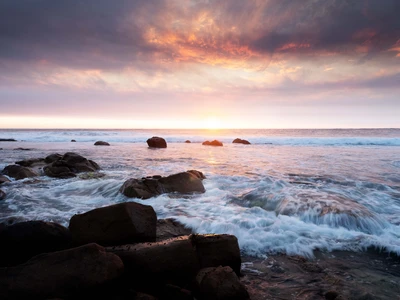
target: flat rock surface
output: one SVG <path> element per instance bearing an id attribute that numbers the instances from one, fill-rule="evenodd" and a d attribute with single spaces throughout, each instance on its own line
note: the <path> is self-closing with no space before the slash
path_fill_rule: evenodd
<path id="1" fill-rule="evenodd" d="M 329 253 L 316 252 L 314 260 L 308 260 L 299 256 L 272 255 L 265 259 L 259 259 L 251 257 L 242 257 L 243 265 L 241 282 L 246 286 L 252 300 L 279 299 L 354 299 L 362 300 L 371 299 L 398 299 L 400 292 L 400 258 L 391 256 L 386 253 L 366 252 L 355 253 L 355 252 L 338 251 Z"/>

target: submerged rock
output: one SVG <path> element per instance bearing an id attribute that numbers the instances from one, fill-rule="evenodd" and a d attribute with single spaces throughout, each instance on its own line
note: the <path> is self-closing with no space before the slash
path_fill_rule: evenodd
<path id="1" fill-rule="evenodd" d="M 103 141 L 98 141 L 93 145 L 98 146 L 109 146 L 111 145 L 107 142 Z"/>
<path id="2" fill-rule="evenodd" d="M 76 140 L 74 139 L 72 139 L 71 142 L 76 142 Z"/>
<path id="3" fill-rule="evenodd" d="M 59 154 L 53 154 L 50 158 L 50 156 L 46 157 L 45 161 L 54 161 L 44 167 L 44 171 L 47 176 L 51 177 L 64 178 L 75 177 L 77 173 L 84 172 L 94 172 L 100 169 L 97 163 L 84 157 L 78 154 L 71 152 L 67 152 L 61 157 L 59 157 Z"/>
<path id="4" fill-rule="evenodd" d="M 252 144 L 248 141 L 243 139 L 237 138 L 231 143 L 247 144 L 245 145 Z"/>
<path id="5" fill-rule="evenodd" d="M 11 138 L 10 139 L 0 138 L 0 142 L 16 142 L 16 140 Z"/>
<path id="6" fill-rule="evenodd" d="M 71 232 L 74 243 L 78 245 L 94 242 L 103 245 L 118 245 L 131 243 L 156 241 L 156 226 L 157 218 L 154 209 L 150 206 L 132 202 L 127 202 L 113 205 L 92 210 L 82 214 L 78 214 L 73 216 L 70 221 L 69 228 Z"/>
<path id="7" fill-rule="evenodd" d="M 39 255 L 33 258 L 24 264 L 15 267 L 5 268 L 0 268 L 0 293 L 3 299 L 47 299 L 53 297 L 64 297 L 74 293 L 100 286 L 117 278 L 123 274 L 124 266 L 120 258 L 114 254 L 105 252 L 104 248 L 95 244 L 89 244 L 80 247 L 62 251 Z"/>
<path id="8" fill-rule="evenodd" d="M 2 174 L 15 178 L 17 180 L 23 179 L 25 178 L 39 176 L 39 174 L 32 170 L 32 169 L 18 165 L 10 165 L 8 166 L 7 166 L 3 169 Z"/>
<path id="9" fill-rule="evenodd" d="M 148 139 L 147 142 L 148 146 L 154 148 L 167 148 L 167 144 L 164 138 L 159 137 L 155 136 L 153 137 Z"/>
<path id="10" fill-rule="evenodd" d="M 190 170 L 188 171 L 175 174 L 165 177 L 157 176 L 147 177 L 140 179 L 130 179 L 125 182 L 120 189 L 121 193 L 128 197 L 146 199 L 165 193 L 177 192 L 182 193 L 204 193 L 205 189 L 202 181 L 205 177 L 202 172 L 194 170 Z"/>
<path id="11" fill-rule="evenodd" d="M 223 143 L 217 140 L 215 140 L 211 141 L 211 142 L 207 140 L 208 141 L 203 142 L 202 145 L 217 146 L 223 146 Z"/>
<path id="12" fill-rule="evenodd" d="M 26 222 L 20 222 L 3 228 L 0 232 L 0 239 L 2 247 L 0 247 L 0 266 L 10 266 L 22 263 L 34 256 L 38 254 L 66 249 L 71 246 L 71 235 L 68 229 L 56 223 L 40 221 L 30 221 Z"/>

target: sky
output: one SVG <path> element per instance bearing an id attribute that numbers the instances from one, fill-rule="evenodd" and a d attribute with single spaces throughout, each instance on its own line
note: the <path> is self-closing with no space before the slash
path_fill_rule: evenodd
<path id="1" fill-rule="evenodd" d="M 400 127 L 400 0 L 143 0 L 0 0 L 0 128 L 345 128 Z"/>

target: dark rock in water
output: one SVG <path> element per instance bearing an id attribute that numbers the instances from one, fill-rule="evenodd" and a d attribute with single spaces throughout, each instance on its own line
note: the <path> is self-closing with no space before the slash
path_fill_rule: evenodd
<path id="1" fill-rule="evenodd" d="M 30 148 L 24 148 L 18 147 L 20 148 L 15 148 L 12 150 L 23 151 L 30 151 L 34 149 Z"/>
<path id="2" fill-rule="evenodd" d="M 17 164 L 26 167 L 31 167 L 35 165 L 43 165 L 45 164 L 45 160 L 42 158 L 39 158 L 35 159 L 31 159 L 20 161 L 14 162 Z"/>
<path id="3" fill-rule="evenodd" d="M 179 284 L 183 282 L 190 282 L 194 277 L 200 268 L 199 262 L 197 256 L 196 249 L 193 245 L 190 236 L 184 236 L 153 243 L 145 243 L 112 247 L 108 247 L 107 251 L 111 252 L 119 256 L 122 260 L 125 266 L 125 272 L 136 279 L 145 281 L 158 282 L 167 281 L 171 283 Z"/>
<path id="4" fill-rule="evenodd" d="M 252 144 L 248 141 L 243 139 L 237 138 L 231 143 L 234 143 L 247 144 L 245 145 Z"/>
<path id="5" fill-rule="evenodd" d="M 229 266 L 235 271 L 238 276 L 240 276 L 241 261 L 240 250 L 237 239 L 234 235 L 222 234 L 208 234 L 206 235 L 193 235 L 192 238 L 193 242 L 196 246 L 201 267 L 203 268 L 219 266 Z"/>
<path id="6" fill-rule="evenodd" d="M 62 298 L 74 293 L 97 287 L 105 284 L 117 278 L 122 275 L 124 268 L 123 264 L 120 258 L 114 254 L 105 252 L 104 248 L 95 244 L 89 244 L 84 246 L 67 250 L 39 255 L 33 258 L 24 264 L 14 267 L 0 269 L 0 293 L 3 299 L 46 299 L 59 297 Z"/>
<path id="7" fill-rule="evenodd" d="M 51 154 L 47 156 L 44 160 L 45 160 L 45 163 L 49 164 L 61 159 L 62 157 L 62 155 L 57 153 L 53 153 L 55 154 Z"/>
<path id="8" fill-rule="evenodd" d="M 153 137 L 148 139 L 147 142 L 148 146 L 154 148 L 167 148 L 167 144 L 165 139 L 160 137 L 155 136 Z"/>
<path id="9" fill-rule="evenodd" d="M 0 174 L 0 185 L 7 182 L 11 182 L 10 181 L 6 176 Z"/>
<path id="10" fill-rule="evenodd" d="M 71 142 L 76 142 L 76 140 L 74 139 L 72 139 Z"/>
<path id="11" fill-rule="evenodd" d="M 118 245 L 130 243 L 155 241 L 156 237 L 156 226 L 157 218 L 154 209 L 150 206 L 132 202 L 128 202 L 95 209 L 82 214 L 75 215 L 71 218 L 69 226 L 74 243 L 78 245 L 94 242 L 103 245 Z"/>
<path id="12" fill-rule="evenodd" d="M 186 289 L 181 288 L 178 286 L 170 284 L 166 284 L 162 292 L 160 299 L 165 300 L 163 299 L 168 300 L 172 299 L 177 300 L 193 300 L 193 297 L 192 292 Z"/>
<path id="13" fill-rule="evenodd" d="M 185 143 L 191 143 L 191 141 L 190 140 L 186 140 Z"/>
<path id="14" fill-rule="evenodd" d="M 157 298 L 151 295 L 139 292 L 137 292 L 135 296 L 132 300 L 157 300 Z"/>
<path id="15" fill-rule="evenodd" d="M 172 219 L 161 219 L 157 220 L 157 229 L 156 233 L 157 241 L 159 241 L 163 240 L 180 236 L 189 235 L 192 233 L 192 230 L 187 228 L 182 224 Z"/>
<path id="16" fill-rule="evenodd" d="M 217 146 L 223 146 L 223 143 L 217 140 L 212 140 L 214 141 L 209 142 L 211 141 L 206 141 L 202 143 L 202 145 Z"/>
<path id="17" fill-rule="evenodd" d="M 16 140 L 14 139 L 8 139 L 0 138 L 0 142 L 16 142 Z"/>
<path id="18" fill-rule="evenodd" d="M 196 192 L 204 194 L 205 190 L 202 180 L 206 177 L 201 172 L 194 170 L 190 170 L 188 171 L 175 174 L 165 177 L 156 176 L 139 179 L 130 179 L 125 182 L 120 189 L 121 193 L 128 197 L 146 199 L 165 193 L 177 192 L 182 193 L 192 193 Z"/>
<path id="19" fill-rule="evenodd" d="M 93 145 L 98 146 L 109 146 L 111 145 L 107 142 L 103 141 L 98 141 Z"/>
<path id="20" fill-rule="evenodd" d="M 198 294 L 199 299 L 216 300 L 245 300 L 250 299 L 249 295 L 244 285 L 240 282 L 238 277 L 235 273 L 229 266 L 224 267 L 220 266 L 218 267 L 205 268 L 199 271 L 196 277 L 196 281 Z"/>
<path id="21" fill-rule="evenodd" d="M 0 233 L 0 239 L 1 243 L 0 252 L 0 266 L 10 266 L 22 263 L 34 256 L 38 254 L 66 249 L 71 246 L 71 235 L 68 229 L 56 223 L 40 221 L 30 221 L 13 224 L 15 225 L 6 226 Z"/>
<path id="22" fill-rule="evenodd" d="M 64 178 L 75 177 L 76 173 L 85 172 L 94 172 L 100 168 L 96 162 L 89 160 L 82 156 L 72 152 L 67 152 L 59 159 L 54 161 L 50 164 L 44 167 L 44 171 L 47 176 L 52 177 Z M 58 154 L 55 154 L 52 158 L 58 157 Z M 46 157 L 45 161 L 51 159 L 48 157 Z"/>
<path id="23" fill-rule="evenodd" d="M 6 193 L 4 191 L 0 190 L 0 200 L 4 200 L 6 197 Z"/>
<path id="24" fill-rule="evenodd" d="M 39 174 L 35 172 L 31 169 L 27 167 L 25 167 L 18 165 L 10 165 L 8 166 L 7 166 L 3 169 L 2 174 L 15 178 L 17 180 L 18 180 L 30 177 L 39 176 Z"/>

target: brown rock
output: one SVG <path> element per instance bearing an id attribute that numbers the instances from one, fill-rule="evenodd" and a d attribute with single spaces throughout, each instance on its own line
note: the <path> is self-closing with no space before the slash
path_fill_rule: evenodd
<path id="1" fill-rule="evenodd" d="M 249 299 L 249 295 L 246 289 L 239 279 L 235 273 L 229 266 L 224 267 L 220 266 L 218 267 L 201 269 L 198 273 L 196 277 L 196 281 L 199 299 L 212 300 L 245 300 Z"/>
<path id="2" fill-rule="evenodd" d="M 180 236 L 189 235 L 192 233 L 192 230 L 187 228 L 182 224 L 172 219 L 161 219 L 157 220 L 157 230 L 156 234 L 157 238 L 157 242 L 163 240 Z"/>
<path id="3" fill-rule="evenodd" d="M 71 152 L 67 152 L 60 159 L 58 154 L 54 154 L 45 158 L 45 162 L 52 161 L 50 164 L 44 167 L 44 171 L 47 176 L 51 177 L 64 178 L 75 177 L 77 173 L 84 172 L 94 172 L 100 169 L 97 163 L 84 157 L 78 154 Z"/>
<path id="4" fill-rule="evenodd" d="M 159 137 L 155 136 L 153 137 L 148 139 L 147 142 L 148 146 L 154 148 L 167 148 L 167 144 L 164 138 Z"/>
<path id="5" fill-rule="evenodd" d="M 198 255 L 201 268 L 213 267 L 221 265 L 222 266 L 229 266 L 235 271 L 238 276 L 240 276 L 241 261 L 240 250 L 236 236 L 225 234 L 208 234 L 206 235 L 192 235 L 193 242 L 196 247 Z"/>
<path id="6" fill-rule="evenodd" d="M 71 247 L 71 235 L 68 229 L 56 223 L 40 221 L 30 221 L 17 223 L 5 227 L 0 232 L 0 239 L 2 247 L 0 247 L 0 266 L 10 266 L 19 264 L 24 262 L 36 255 L 47 252 L 52 252 L 66 249 Z"/>
<path id="7" fill-rule="evenodd" d="M 247 144 L 246 145 L 252 144 L 248 141 L 243 139 L 237 138 L 231 143 Z"/>
<path id="8" fill-rule="evenodd" d="M 93 145 L 98 146 L 109 146 L 111 145 L 107 142 L 103 141 L 98 141 Z"/>
<path id="9" fill-rule="evenodd" d="M 38 174 L 31 169 L 27 167 L 25 167 L 18 165 L 9 165 L 4 168 L 2 172 L 3 174 L 14 178 L 17 180 L 18 180 L 31 177 L 39 176 L 39 174 Z"/>
<path id="10" fill-rule="evenodd" d="M 140 204 L 132 202 L 127 202 L 100 208 L 89 211 L 83 214 L 74 215 L 70 221 L 69 228 L 71 232 L 74 243 L 79 245 L 94 242 L 103 245 L 120 245 L 129 243 L 155 241 L 156 237 L 156 224 L 157 218 L 154 209 L 150 206 Z"/>
<path id="11" fill-rule="evenodd" d="M 157 176 L 147 177 L 140 179 L 130 179 L 125 182 L 120 189 L 121 193 L 128 197 L 146 199 L 165 193 L 177 192 L 180 193 L 204 193 L 205 189 L 202 181 L 205 177 L 201 172 L 194 170 L 190 170 L 188 171 L 175 174 L 165 177 Z"/>
<path id="12" fill-rule="evenodd" d="M 52 154 L 48 155 L 45 159 L 45 163 L 49 164 L 53 162 L 61 159 L 62 157 L 62 155 L 57 153 Z"/>
<path id="13" fill-rule="evenodd" d="M 186 140 L 185 143 L 191 143 L 191 141 L 190 140 Z"/>
<path id="14" fill-rule="evenodd" d="M 14 267 L 0 269 L 0 293 L 3 299 L 28 299 L 37 298 L 44 299 L 52 297 L 58 297 L 62 298 L 75 292 L 100 286 L 118 277 L 123 273 L 124 267 L 122 262 L 119 257 L 111 253 L 105 252 L 104 248 L 95 244 L 90 244 L 80 247 L 62 251 L 39 255 L 30 260 L 24 264 Z"/>
<path id="15" fill-rule="evenodd" d="M 202 143 L 202 145 L 217 146 L 223 146 L 223 143 L 217 140 L 212 140 L 214 141 L 209 142 L 211 141 L 206 141 Z"/>

